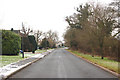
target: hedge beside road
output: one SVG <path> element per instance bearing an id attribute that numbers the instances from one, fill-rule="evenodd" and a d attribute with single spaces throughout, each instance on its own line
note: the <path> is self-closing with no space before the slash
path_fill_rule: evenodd
<path id="1" fill-rule="evenodd" d="M 21 47 L 21 37 L 17 34 L 11 31 L 6 30 L 2 30 L 2 55 L 18 55 L 19 51 Z"/>
<path id="2" fill-rule="evenodd" d="M 34 53 L 36 49 L 37 51 L 37 44 L 35 40 L 35 37 L 32 35 L 30 35 L 26 37 L 22 37 L 22 41 L 20 42 L 22 42 L 21 49 L 25 52 L 33 52 Z"/>

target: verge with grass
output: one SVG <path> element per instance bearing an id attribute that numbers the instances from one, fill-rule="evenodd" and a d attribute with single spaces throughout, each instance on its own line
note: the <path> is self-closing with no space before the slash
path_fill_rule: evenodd
<path id="1" fill-rule="evenodd" d="M 22 58 L 22 54 L 20 54 L 17 56 L 9 56 L 1 55 L 0 58 L 0 68 L 7 65 L 18 61 L 23 60 L 26 58 L 36 55 L 38 54 L 31 53 L 27 52 L 29 53 L 24 53 L 24 58 Z M 42 53 L 48 51 L 46 50 L 36 50 L 36 53 Z"/>
<path id="2" fill-rule="evenodd" d="M 39 49 L 34 52 L 36 53 L 42 53 L 47 51 L 48 50 L 43 50 Z"/>
<path id="3" fill-rule="evenodd" d="M 5 66 L 11 63 L 16 62 L 20 60 L 21 60 L 25 59 L 20 56 L 0 56 L 1 57 L 0 62 L 2 62 L 2 64 L 0 66 L 1 67 Z"/>
<path id="4" fill-rule="evenodd" d="M 104 59 L 101 59 L 101 57 L 97 56 L 92 57 L 91 55 L 87 54 L 80 53 L 77 51 L 68 50 L 68 51 L 74 53 L 72 54 L 76 54 L 76 55 L 86 59 L 94 63 L 106 68 L 117 73 L 120 73 L 118 70 L 118 62 L 113 60 L 111 60 L 105 57 Z"/>

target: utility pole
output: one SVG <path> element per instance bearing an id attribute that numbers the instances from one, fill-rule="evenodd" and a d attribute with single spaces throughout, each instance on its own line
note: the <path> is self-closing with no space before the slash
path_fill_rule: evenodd
<path id="1" fill-rule="evenodd" d="M 21 37 L 22 43 L 22 49 L 21 47 L 22 51 L 21 54 L 22 52 L 22 58 L 24 58 L 24 41 L 23 43 L 24 39 L 24 36 Z M 22 27 L 24 27 L 23 22 L 22 23 Z"/>

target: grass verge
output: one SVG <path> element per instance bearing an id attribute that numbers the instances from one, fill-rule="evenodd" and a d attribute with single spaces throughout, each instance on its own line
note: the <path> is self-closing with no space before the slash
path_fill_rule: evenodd
<path id="1" fill-rule="evenodd" d="M 6 55 L 0 56 L 0 68 L 7 65 L 12 63 L 15 62 L 19 61 L 32 56 L 36 55 L 37 54 L 31 53 L 29 55 L 29 51 L 26 55 L 26 53 L 24 54 L 24 58 L 22 58 L 22 54 L 20 54 L 17 56 L 4 56 Z M 34 53 L 42 53 L 48 51 L 46 50 L 36 50 L 36 52 Z"/>
<path id="2" fill-rule="evenodd" d="M 20 56 L 0 56 L 1 57 L 0 61 L 1 63 L 0 67 L 2 67 L 11 63 L 16 62 L 20 60 L 21 60 L 25 59 Z"/>
<path id="3" fill-rule="evenodd" d="M 80 53 L 77 51 L 68 50 L 68 51 L 74 53 L 72 54 L 76 54 L 76 55 L 86 59 L 94 63 L 106 68 L 110 70 L 120 74 L 119 70 L 118 69 L 118 62 L 113 60 L 111 60 L 105 57 L 104 59 L 101 59 L 101 57 L 97 56 L 92 57 L 91 55 L 87 54 Z"/>
<path id="4" fill-rule="evenodd" d="M 46 50 L 41 50 L 39 49 L 34 52 L 36 53 L 42 53 L 48 51 Z"/>

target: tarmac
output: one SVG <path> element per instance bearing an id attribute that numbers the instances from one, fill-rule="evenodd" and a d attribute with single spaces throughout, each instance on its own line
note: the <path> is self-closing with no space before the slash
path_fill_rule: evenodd
<path id="1" fill-rule="evenodd" d="M 85 79 L 90 80 L 118 80 L 116 76 L 101 68 L 90 63 L 85 60 L 84 60 L 81 58 L 77 57 L 77 56 L 72 54 L 64 49 L 59 48 L 57 49 L 56 49 L 48 55 L 42 59 L 41 59 L 25 68 L 14 74 L 10 76 L 7 80 L 55 80 L 53 79 L 58 80 L 87 80 Z"/>

